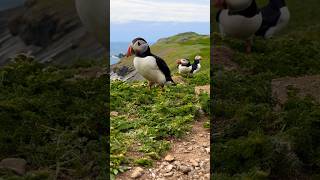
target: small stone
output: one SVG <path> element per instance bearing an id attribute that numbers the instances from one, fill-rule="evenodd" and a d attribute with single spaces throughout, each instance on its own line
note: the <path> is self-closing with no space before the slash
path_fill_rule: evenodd
<path id="1" fill-rule="evenodd" d="M 191 171 L 191 168 L 187 166 L 183 165 L 182 164 L 179 168 L 182 172 L 186 174 Z"/>
<path id="2" fill-rule="evenodd" d="M 110 116 L 114 116 L 115 117 L 119 115 L 119 113 L 115 111 L 111 111 L 110 114 Z"/>
<path id="3" fill-rule="evenodd" d="M 166 171 L 169 172 L 173 169 L 174 166 L 170 164 L 166 167 Z"/>
<path id="4" fill-rule="evenodd" d="M 165 158 L 165 161 L 170 162 L 174 161 L 175 158 L 173 156 L 169 155 L 168 154 Z"/>
<path id="5" fill-rule="evenodd" d="M 200 138 L 201 137 L 205 136 L 203 134 L 199 134 Z"/>
<path id="6" fill-rule="evenodd" d="M 3 159 L 0 163 L 0 169 L 7 169 L 11 170 L 20 175 L 24 175 L 26 171 L 26 164 L 27 164 L 26 160 L 18 158 L 6 158 L 8 159 Z"/>
<path id="7" fill-rule="evenodd" d="M 191 146 L 187 148 L 188 151 L 192 151 L 193 149 L 193 147 Z"/>
<path id="8" fill-rule="evenodd" d="M 196 160 L 191 159 L 193 160 L 190 160 L 190 163 L 194 166 L 196 167 L 200 165 L 199 164 Z"/>
<path id="9" fill-rule="evenodd" d="M 177 166 L 180 166 L 181 165 L 180 161 L 176 161 L 173 163 Z"/>
<path id="10" fill-rule="evenodd" d="M 173 176 L 173 172 L 169 172 L 162 175 L 165 177 L 169 177 Z"/>
<path id="11" fill-rule="evenodd" d="M 143 173 L 144 170 L 140 167 L 138 167 L 134 169 L 132 175 L 131 173 L 131 178 L 135 178 L 134 179 L 138 178 L 142 176 L 144 172 Z"/>
<path id="12" fill-rule="evenodd" d="M 210 151 L 210 148 L 205 148 L 205 150 L 209 155 Z"/>

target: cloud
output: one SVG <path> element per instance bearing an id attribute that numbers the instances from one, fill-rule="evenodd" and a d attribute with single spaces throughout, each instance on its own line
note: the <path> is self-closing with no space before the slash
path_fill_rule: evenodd
<path id="1" fill-rule="evenodd" d="M 165 0 L 160 1 L 158 0 L 110 0 L 111 8 L 111 23 L 126 23 L 134 21 L 160 22 L 210 22 L 210 0 L 189 1 L 177 0 L 173 1 Z"/>

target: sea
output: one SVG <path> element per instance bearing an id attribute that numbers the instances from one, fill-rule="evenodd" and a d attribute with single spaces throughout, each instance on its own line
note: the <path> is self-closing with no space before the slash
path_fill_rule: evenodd
<path id="1" fill-rule="evenodd" d="M 111 64 L 115 64 L 121 59 L 115 56 L 119 55 L 120 53 L 125 54 L 126 54 L 128 47 L 130 43 L 128 42 L 110 42 L 110 64 L 113 65 Z"/>
<path id="2" fill-rule="evenodd" d="M 16 7 L 23 4 L 25 0 L 0 0 L 0 11 Z"/>

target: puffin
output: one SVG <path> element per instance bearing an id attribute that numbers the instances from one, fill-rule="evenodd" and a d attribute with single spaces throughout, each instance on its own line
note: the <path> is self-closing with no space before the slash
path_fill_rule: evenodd
<path id="1" fill-rule="evenodd" d="M 133 55 L 134 54 L 133 64 L 137 72 L 147 80 L 149 84 L 149 89 L 151 89 L 153 85 L 158 84 L 161 88 L 163 90 L 164 85 L 168 83 L 169 84 L 175 85 L 175 83 L 172 78 L 171 76 L 171 72 L 168 66 L 165 61 L 161 58 L 151 53 L 150 47 L 149 46 L 146 40 L 140 37 L 133 39 L 129 47 L 126 56 L 129 57 Z"/>
<path id="2" fill-rule="evenodd" d="M 108 42 L 106 36 L 108 31 L 107 24 L 107 0 L 95 0 L 91 1 L 87 0 L 75 0 L 75 4 L 78 15 L 79 16 L 81 21 L 84 25 L 87 30 L 92 34 L 95 35 L 96 39 L 105 47 L 107 47 Z"/>
<path id="3" fill-rule="evenodd" d="M 181 59 L 177 60 L 177 66 L 179 74 L 190 75 L 191 73 L 191 75 L 195 74 L 200 71 L 201 68 L 200 61 L 202 58 L 202 57 L 198 55 L 196 56 L 195 56 L 193 64 L 190 63 L 189 59 L 185 58 L 186 59 Z"/>
<path id="4" fill-rule="evenodd" d="M 262 23 L 262 14 L 257 5 L 256 0 L 215 0 L 213 5 L 219 9 L 217 13 L 216 20 L 219 26 L 220 33 L 224 36 L 227 36 L 235 38 L 242 39 L 246 41 L 246 52 L 249 53 L 251 52 L 252 44 L 252 39 L 253 37 L 260 27 Z"/>
<path id="5" fill-rule="evenodd" d="M 261 8 L 262 15 L 263 19 L 261 27 L 259 29 L 256 33 L 257 36 L 261 36 L 267 39 L 271 38 L 285 27 L 286 27 L 290 19 L 290 13 L 285 1 L 286 0 L 269 0 L 269 2 L 265 7 Z"/>

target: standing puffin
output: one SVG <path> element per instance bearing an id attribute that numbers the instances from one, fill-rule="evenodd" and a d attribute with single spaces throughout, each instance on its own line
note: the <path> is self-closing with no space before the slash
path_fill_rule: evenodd
<path id="1" fill-rule="evenodd" d="M 288 24 L 290 17 L 290 13 L 288 8 L 286 5 L 285 0 L 269 0 L 269 1 L 268 5 L 267 5 L 261 9 L 263 20 L 262 24 L 260 28 L 256 33 L 257 36 L 261 36 L 267 39 L 272 38 L 274 34 L 278 33 L 280 31 Z"/>
<path id="2" fill-rule="evenodd" d="M 156 56 L 152 54 L 149 46 L 147 42 L 147 41 L 142 38 L 138 37 L 139 38 L 135 38 L 129 46 L 128 51 L 126 56 L 128 57 L 132 55 L 134 53 L 135 57 L 133 61 L 134 66 L 138 73 L 144 77 L 149 82 L 149 86 L 150 90 L 151 88 L 154 84 L 158 84 L 163 90 L 164 85 L 168 82 L 175 84 L 173 80 L 172 79 L 170 70 L 165 61 L 159 57 Z"/>
<path id="3" fill-rule="evenodd" d="M 180 74 L 185 74 L 189 75 L 190 74 L 194 74 L 201 70 L 200 60 L 203 58 L 200 56 L 196 56 L 194 60 L 194 62 L 195 63 L 191 64 L 188 59 L 181 59 L 177 60 L 178 68 L 179 75 Z"/>
<path id="4" fill-rule="evenodd" d="M 219 26 L 220 31 L 223 36 L 229 36 L 235 38 L 246 40 L 246 52 L 249 53 L 251 52 L 251 46 L 252 42 L 251 42 L 254 35 L 260 27 L 262 23 L 262 15 L 257 5 L 255 0 L 215 0 L 214 5 L 220 9 L 217 14 L 216 19 Z"/>

